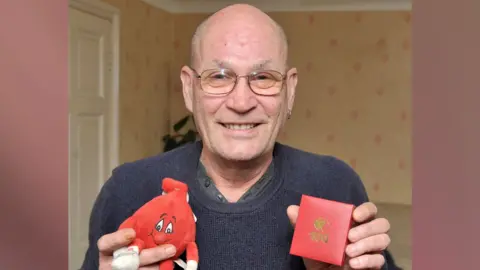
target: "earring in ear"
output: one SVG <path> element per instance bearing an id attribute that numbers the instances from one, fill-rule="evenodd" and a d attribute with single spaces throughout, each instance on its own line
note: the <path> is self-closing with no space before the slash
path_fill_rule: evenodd
<path id="1" fill-rule="evenodd" d="M 290 119 L 291 118 L 291 114 L 292 114 L 290 110 L 287 112 L 287 119 Z"/>

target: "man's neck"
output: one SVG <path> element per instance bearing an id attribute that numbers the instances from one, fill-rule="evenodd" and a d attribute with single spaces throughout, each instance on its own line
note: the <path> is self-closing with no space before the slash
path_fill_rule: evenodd
<path id="1" fill-rule="evenodd" d="M 219 191 L 231 202 L 237 201 L 243 194 L 259 180 L 266 171 L 272 161 L 272 154 L 264 155 L 253 160 L 245 161 L 229 161 L 202 151 L 201 160 L 202 164 L 203 164 L 208 175 L 212 180 Z"/>

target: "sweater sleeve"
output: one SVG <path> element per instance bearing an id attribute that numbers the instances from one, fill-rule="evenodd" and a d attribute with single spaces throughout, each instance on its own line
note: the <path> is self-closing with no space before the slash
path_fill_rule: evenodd
<path id="1" fill-rule="evenodd" d="M 361 179 L 354 169 L 344 162 L 336 158 L 332 158 L 332 167 L 334 168 L 333 172 L 335 176 L 335 183 L 339 185 L 333 188 L 337 190 L 342 190 L 343 188 L 345 192 L 342 197 L 344 202 L 353 204 L 357 207 L 364 203 L 369 201 L 368 195 Z M 381 252 L 385 259 L 385 263 L 381 269 L 382 270 L 389 270 L 389 261 L 387 261 L 386 253 L 387 251 Z"/>
<path id="2" fill-rule="evenodd" d="M 125 177 L 118 170 L 114 170 L 111 177 L 105 183 L 97 197 L 91 212 L 89 223 L 89 245 L 85 255 L 81 270 L 95 270 L 99 269 L 99 251 L 97 245 L 97 241 L 104 235 L 116 231 L 119 225 L 124 219 L 128 217 L 127 209 L 129 209 L 123 205 L 125 204 L 114 194 L 119 187 L 119 180 Z"/>
<path id="3" fill-rule="evenodd" d="M 328 162 L 330 177 L 334 180 L 330 182 L 328 193 L 332 198 L 330 199 L 346 203 L 353 204 L 357 206 L 369 201 L 368 195 L 361 179 L 357 173 L 347 164 L 343 161 L 334 157 L 330 157 Z"/>

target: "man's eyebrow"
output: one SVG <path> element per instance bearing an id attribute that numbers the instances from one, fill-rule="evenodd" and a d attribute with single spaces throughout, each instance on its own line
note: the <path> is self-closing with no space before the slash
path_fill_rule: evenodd
<path id="1" fill-rule="evenodd" d="M 258 63 L 252 65 L 251 69 L 254 70 L 261 70 L 266 68 L 272 61 L 271 59 L 266 59 L 268 60 L 263 60 Z M 220 68 L 231 69 L 231 65 L 228 62 L 216 59 L 211 62 L 218 68 Z"/>
<path id="2" fill-rule="evenodd" d="M 267 59 L 269 60 L 264 60 L 259 63 L 255 64 L 254 64 L 252 68 L 255 70 L 258 70 L 265 69 L 266 65 L 267 66 L 272 62 L 271 59 Z"/>

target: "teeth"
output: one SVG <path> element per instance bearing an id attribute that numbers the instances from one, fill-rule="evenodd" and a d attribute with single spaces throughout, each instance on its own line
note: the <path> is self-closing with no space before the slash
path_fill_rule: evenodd
<path id="1" fill-rule="evenodd" d="M 241 125 L 235 124 L 225 124 L 225 127 L 229 129 L 236 130 L 246 130 L 254 128 L 256 126 L 253 124 L 239 124 Z"/>

